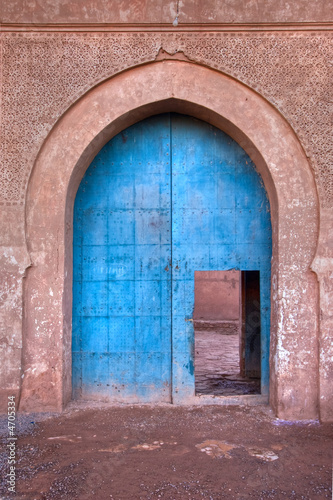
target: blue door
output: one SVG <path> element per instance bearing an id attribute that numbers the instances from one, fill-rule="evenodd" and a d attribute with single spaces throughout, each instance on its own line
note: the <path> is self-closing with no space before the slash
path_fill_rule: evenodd
<path id="1" fill-rule="evenodd" d="M 149 118 L 129 128 L 112 139 L 98 154 L 83 177 L 76 198 L 74 211 L 73 302 L 73 398 L 99 398 L 128 402 L 183 401 L 194 396 L 194 337 L 192 319 L 194 304 L 194 272 L 205 270 L 255 270 L 260 272 L 261 356 L 262 393 L 268 393 L 268 365 L 269 339 L 271 233 L 269 205 L 261 179 L 248 155 L 226 134 L 204 122 L 178 114 L 166 114 Z"/>

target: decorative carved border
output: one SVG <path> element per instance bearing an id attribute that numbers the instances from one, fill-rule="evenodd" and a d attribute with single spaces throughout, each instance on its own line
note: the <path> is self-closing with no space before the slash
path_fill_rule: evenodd
<path id="1" fill-rule="evenodd" d="M 27 182 L 38 151 L 51 128 L 68 107 L 93 86 L 117 73 L 134 66 L 154 61 L 161 56 L 161 48 L 168 54 L 180 53 L 191 61 L 211 67 L 230 75 L 259 92 L 283 114 L 295 130 L 311 162 L 317 181 L 322 206 L 333 207 L 332 144 L 332 126 L 330 122 L 332 99 L 331 53 L 332 33 L 292 33 L 288 32 L 262 33 L 250 32 L 238 33 L 162 32 L 91 33 L 2 33 L 2 96 L 0 193 L 0 205 L 24 204 Z"/>

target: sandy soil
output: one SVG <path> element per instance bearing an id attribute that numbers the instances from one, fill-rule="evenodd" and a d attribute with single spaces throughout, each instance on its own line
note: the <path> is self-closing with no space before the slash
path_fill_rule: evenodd
<path id="1" fill-rule="evenodd" d="M 8 495 L 6 485 L 7 464 L 6 455 L 6 420 L 2 417 L 1 498 L 32 499 L 158 499 L 288 499 L 327 499 L 332 497 L 331 484 L 331 457 L 333 425 L 321 425 L 317 422 L 290 423 L 277 420 L 267 407 L 209 406 L 204 407 L 150 406 L 122 406 L 112 407 L 101 404 L 72 403 L 62 415 L 18 415 L 19 438 L 17 442 L 16 495 Z"/>

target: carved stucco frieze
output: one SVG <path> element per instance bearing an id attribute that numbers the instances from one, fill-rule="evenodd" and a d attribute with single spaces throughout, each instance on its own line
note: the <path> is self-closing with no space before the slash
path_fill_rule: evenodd
<path id="1" fill-rule="evenodd" d="M 219 70 L 236 78 L 257 91 L 278 108 L 295 130 L 310 160 L 317 182 L 322 206 L 333 207 L 332 126 L 331 122 L 332 100 L 332 33 L 292 33 L 288 32 L 260 33 L 141 32 L 113 33 L 2 33 L 2 93 L 0 199 L 0 204 L 24 204 L 27 182 L 37 154 L 45 137 L 62 113 L 85 92 L 98 83 L 122 70 L 144 63 L 154 61 L 162 48 L 170 55 L 180 51 L 190 60 Z"/>

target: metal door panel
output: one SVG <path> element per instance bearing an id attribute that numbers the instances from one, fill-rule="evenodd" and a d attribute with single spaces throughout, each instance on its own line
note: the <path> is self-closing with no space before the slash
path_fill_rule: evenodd
<path id="1" fill-rule="evenodd" d="M 105 392 L 104 387 L 109 383 L 109 358 L 108 354 L 93 352 L 82 352 L 81 357 L 81 376 L 82 380 L 81 391 L 82 397 L 91 396 L 103 396 Z"/>
<path id="2" fill-rule="evenodd" d="M 86 317 L 79 330 L 80 335 L 79 340 L 82 351 L 87 352 L 105 353 L 108 352 L 109 342 L 109 323 L 107 317 Z"/>
<path id="3" fill-rule="evenodd" d="M 135 321 L 134 314 L 130 316 L 113 316 L 111 320 L 109 320 L 109 335 L 108 348 L 107 352 L 112 353 L 135 353 L 136 349 Z M 127 368 L 125 366 L 123 369 Z"/>
<path id="4" fill-rule="evenodd" d="M 159 316 L 168 318 L 170 315 L 170 280 L 150 281 L 146 281 L 137 281 L 135 289 L 135 315 L 139 317 L 143 316 L 148 317 Z"/>
<path id="5" fill-rule="evenodd" d="M 263 228 L 266 226 L 267 214 L 260 208 L 255 209 L 252 208 L 248 209 L 237 209 L 235 212 L 237 223 L 235 227 L 235 236 L 236 242 L 244 244 L 246 243 L 267 244 L 271 242 L 271 237 L 267 235 Z"/>
<path id="6" fill-rule="evenodd" d="M 82 288 L 81 303 L 82 305 L 81 314 L 86 317 L 97 317 L 102 316 L 106 317 L 108 314 L 108 285 L 106 281 L 82 281 Z"/>
<path id="7" fill-rule="evenodd" d="M 214 176 L 216 179 L 216 199 L 214 203 L 210 205 L 212 209 L 221 210 L 229 210 L 233 211 L 235 207 L 235 199 L 237 199 L 237 185 L 236 176 L 235 172 L 230 172 L 222 170 L 222 162 L 221 165 L 218 165 L 218 169 Z M 228 145 L 229 149 L 230 147 L 229 143 Z M 229 170 L 229 163 L 228 168 Z"/>
<path id="8" fill-rule="evenodd" d="M 110 281 L 129 281 L 134 280 L 136 267 L 135 254 L 135 249 L 134 245 L 115 245 L 108 245 L 108 253 L 105 262 L 101 261 L 101 267 L 96 276 L 103 275 Z"/>
<path id="9" fill-rule="evenodd" d="M 157 245 L 155 244 L 166 245 L 171 243 L 170 224 L 170 215 L 169 210 L 162 209 L 156 210 L 136 210 L 135 231 L 135 244 L 138 245 L 142 244 Z"/>
<path id="10" fill-rule="evenodd" d="M 81 218 L 82 232 L 82 242 L 83 246 L 104 245 L 108 243 L 108 217 L 107 210 L 93 207 L 82 210 L 78 210 L 78 214 Z"/>
<path id="11" fill-rule="evenodd" d="M 194 396 L 193 349 L 194 335 L 191 321 L 194 303 L 194 271 L 239 269 L 237 270 L 259 270 L 261 278 L 262 355 L 262 393 L 267 393 L 268 356 L 269 348 L 269 328 L 271 231 L 269 205 L 263 184 L 250 159 L 237 143 L 225 134 L 208 124 L 189 117 L 183 117 L 174 115 L 171 122 L 172 156 L 172 252 L 173 267 L 172 288 L 173 313 L 172 322 L 173 348 L 173 392 L 175 401 L 183 401 Z"/>
<path id="12" fill-rule="evenodd" d="M 114 323 L 116 321 L 115 317 L 120 317 L 122 318 L 135 315 L 135 297 L 136 289 L 134 280 L 131 281 L 127 280 L 118 280 L 114 279 L 108 283 L 109 316 L 112 316 Z"/>
<path id="13" fill-rule="evenodd" d="M 112 208 L 112 209 L 108 211 L 108 226 L 107 230 L 108 242 L 111 245 L 117 245 L 122 246 L 129 245 L 135 245 L 135 211 L 133 210 L 121 211 L 123 210 L 116 210 Z M 110 252 L 110 258 L 114 258 L 112 252 Z"/>
<path id="14" fill-rule="evenodd" d="M 218 245 L 218 247 L 222 253 L 227 255 L 225 245 L 235 245 L 236 221 L 236 215 L 235 210 L 227 209 L 214 210 L 210 211 L 211 219 L 211 232 L 210 243 L 213 244 Z"/>
<path id="15" fill-rule="evenodd" d="M 135 192 L 135 207 L 141 209 L 149 209 L 152 207 L 159 207 L 159 209 L 164 209 L 168 210 L 170 207 L 170 199 L 169 176 L 165 176 L 168 172 L 165 171 L 161 172 L 144 172 L 140 171 L 136 173 Z M 151 184 L 147 183 L 147 174 L 154 180 Z M 165 168 L 168 168 L 167 164 Z M 148 166 L 148 167 L 150 171 L 150 166 Z"/>
<path id="16" fill-rule="evenodd" d="M 235 195 L 236 208 L 242 209 L 259 208 L 267 208 L 267 198 L 265 190 L 262 183 L 261 179 L 258 180 L 258 176 L 253 175 L 253 169 L 254 167 L 251 161 L 251 170 L 249 171 L 246 169 L 245 172 L 237 172 L 235 175 L 235 184 L 241 188 L 236 190 L 236 197 Z M 246 168 L 248 165 L 247 166 L 245 162 Z"/>
<path id="17" fill-rule="evenodd" d="M 170 184 L 170 116 L 150 118 L 131 127 L 111 140 L 100 152 L 90 166 L 81 182 L 76 199 L 74 213 L 75 228 L 74 235 L 73 332 L 73 384 L 75 397 L 101 397 L 121 401 L 170 401 L 171 371 L 171 270 L 168 266 L 171 260 Z"/>
<path id="18" fill-rule="evenodd" d="M 145 316 L 135 318 L 136 324 L 136 331 L 141 333 L 135 338 L 135 348 L 137 352 L 144 353 L 160 353 L 162 352 L 166 354 L 170 352 L 170 330 L 171 324 L 168 322 L 161 316 L 154 316 L 149 317 Z"/>
<path id="19" fill-rule="evenodd" d="M 171 269 L 168 275 L 166 269 L 170 267 L 171 257 L 171 246 L 165 245 L 152 244 L 147 249 L 147 245 L 136 245 L 135 250 L 136 262 L 135 275 L 135 279 L 140 280 L 153 280 L 170 281 Z M 170 223 L 168 227 L 172 227 Z"/>
<path id="20" fill-rule="evenodd" d="M 211 256 L 212 247 L 208 244 L 202 244 L 190 242 L 186 243 L 186 238 L 182 239 L 182 244 L 178 244 L 176 252 L 173 257 L 173 280 L 192 280 L 194 275 L 194 271 L 203 268 L 210 268 Z M 183 266 L 182 263 L 186 263 Z"/>
<path id="21" fill-rule="evenodd" d="M 189 117 L 171 114 L 153 117 L 137 124 L 116 136 L 98 154 L 83 178 L 76 198 L 74 214 L 73 303 L 73 397 L 102 397 L 114 400 L 137 402 L 170 401 L 172 384 L 173 401 L 183 401 L 194 395 L 194 336 L 192 318 L 194 303 L 194 272 L 202 270 L 259 270 L 262 329 L 262 393 L 268 393 L 271 234 L 269 204 L 261 179 L 249 157 L 230 137 L 206 123 Z"/>

